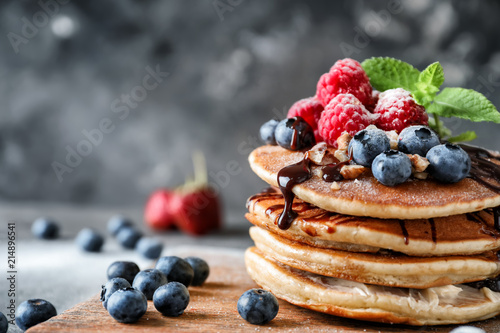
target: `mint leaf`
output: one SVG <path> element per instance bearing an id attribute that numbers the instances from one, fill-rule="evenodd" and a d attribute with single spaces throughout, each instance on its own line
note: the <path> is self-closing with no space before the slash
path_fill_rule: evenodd
<path id="1" fill-rule="evenodd" d="M 475 132 L 473 131 L 467 131 L 458 135 L 447 139 L 450 142 L 464 142 L 471 141 L 477 138 L 477 136 Z"/>
<path id="2" fill-rule="evenodd" d="M 433 88 L 436 93 L 444 82 L 444 72 L 442 67 L 439 62 L 435 62 L 422 71 L 419 76 L 418 81 L 425 84 L 430 88 Z"/>
<path id="3" fill-rule="evenodd" d="M 491 121 L 496 123 L 500 123 L 500 114 L 493 104 L 483 95 L 480 93 L 470 89 L 458 88 L 445 88 L 435 97 L 434 101 L 427 110 L 428 113 L 432 113 L 446 117 L 458 117 L 476 122 L 483 121 Z"/>
<path id="4" fill-rule="evenodd" d="M 361 65 L 367 74 L 373 87 L 381 92 L 389 89 L 402 88 L 411 92 L 415 91 L 420 72 L 410 64 L 397 59 L 386 57 L 373 57 L 362 62 Z"/>
<path id="5" fill-rule="evenodd" d="M 416 85 L 417 90 L 412 94 L 418 104 L 422 105 L 427 108 L 431 105 L 430 104 L 436 95 L 444 81 L 444 72 L 442 67 L 439 62 L 435 62 L 422 71 L 419 76 Z"/>

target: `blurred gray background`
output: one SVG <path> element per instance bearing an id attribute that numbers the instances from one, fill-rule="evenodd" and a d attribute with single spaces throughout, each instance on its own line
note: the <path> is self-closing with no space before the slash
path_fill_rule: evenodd
<path id="1" fill-rule="evenodd" d="M 271 118 L 282 118 L 295 100 L 314 95 L 317 80 L 338 58 L 351 57 L 360 61 L 371 56 L 390 56 L 402 59 L 421 69 L 438 60 L 445 69 L 445 85 L 473 88 L 487 95 L 495 105 L 500 106 L 500 45 L 498 25 L 500 6 L 499 1 L 379 1 L 205 0 L 201 1 L 121 0 L 99 1 L 54 0 L 30 1 L 11 0 L 0 3 L 0 90 L 0 200 L 6 202 L 50 202 L 117 207 L 142 207 L 149 193 L 157 188 L 178 186 L 192 173 L 191 153 L 200 149 L 206 155 L 211 181 L 222 191 L 226 213 L 243 218 L 246 198 L 265 186 L 249 169 L 246 159 L 250 150 L 258 145 L 257 136 L 260 125 Z M 456 132 L 475 128 L 479 137 L 474 144 L 500 150 L 500 125 L 451 120 L 445 123 Z M 87 156 L 74 157 L 75 150 Z M 53 167 L 59 167 L 59 178 Z"/>

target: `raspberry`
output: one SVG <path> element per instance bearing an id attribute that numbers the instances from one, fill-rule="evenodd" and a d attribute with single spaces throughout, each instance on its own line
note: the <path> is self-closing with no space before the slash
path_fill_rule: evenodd
<path id="1" fill-rule="evenodd" d="M 347 132 L 352 136 L 372 123 L 372 116 L 355 96 L 351 94 L 340 94 L 335 96 L 325 108 L 318 123 L 319 133 L 327 144 L 337 147 L 337 139 L 343 132 Z"/>
<path id="2" fill-rule="evenodd" d="M 423 106 L 417 104 L 409 92 L 401 88 L 391 89 L 383 92 L 379 95 L 379 99 L 374 110 L 375 114 L 379 115 L 375 125 L 380 128 L 386 131 L 395 130 L 400 132 L 405 128 L 412 125 L 428 125 L 428 116 Z"/>
<path id="3" fill-rule="evenodd" d="M 350 93 L 359 99 L 363 105 L 368 106 L 372 104 L 372 88 L 370 84 L 369 79 L 362 67 L 358 62 L 349 58 L 338 60 L 332 67 L 328 73 L 323 74 L 318 82 L 316 95 L 318 100 L 325 106 L 337 95 Z"/>
<path id="4" fill-rule="evenodd" d="M 302 99 L 294 103 L 288 111 L 287 118 L 292 118 L 298 116 L 302 117 L 312 128 L 315 136 L 316 142 L 324 141 L 319 134 L 318 127 L 318 122 L 321 116 L 321 114 L 324 108 L 322 104 L 314 97 L 310 97 L 308 98 Z"/>

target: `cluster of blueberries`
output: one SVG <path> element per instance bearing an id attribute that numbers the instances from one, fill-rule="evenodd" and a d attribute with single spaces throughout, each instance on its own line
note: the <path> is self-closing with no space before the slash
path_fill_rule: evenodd
<path id="1" fill-rule="evenodd" d="M 408 127 L 401 131 L 398 138 L 398 150 L 391 150 L 389 138 L 384 131 L 376 128 L 370 128 L 362 130 L 355 134 L 349 144 L 348 150 L 351 152 L 353 161 L 358 164 L 366 167 L 370 167 L 375 178 L 381 183 L 388 186 L 393 186 L 405 182 L 412 173 L 412 164 L 407 154 L 417 154 L 428 159 L 429 165 L 426 170 L 436 180 L 447 183 L 455 183 L 468 176 L 471 166 L 471 161 L 469 156 L 460 146 L 449 143 L 441 144 L 438 135 L 428 127 L 420 125 Z"/>
<path id="2" fill-rule="evenodd" d="M 149 259 L 155 259 L 159 258 L 163 249 L 163 245 L 161 241 L 155 238 L 149 237 L 144 237 L 141 231 L 136 228 L 131 220 L 121 215 L 116 215 L 109 220 L 107 225 L 108 231 L 124 249 L 134 249 L 143 256 Z M 105 242 L 105 237 L 99 232 L 91 228 L 85 228 L 80 231 L 76 237 L 75 242 L 83 251 L 90 252 L 100 252 Z M 50 218 L 42 217 L 34 221 L 31 231 L 38 238 L 47 240 L 59 238 L 60 229 L 59 224 Z"/>
<path id="3" fill-rule="evenodd" d="M 176 256 L 166 256 L 159 259 L 156 264 L 155 268 L 140 271 L 138 265 L 132 262 L 120 261 L 112 263 L 107 269 L 108 282 L 102 286 L 101 299 L 103 305 L 117 322 L 128 323 L 137 322 L 145 313 L 147 309 L 147 300 L 152 300 L 156 309 L 165 316 L 180 316 L 188 306 L 190 299 L 188 288 L 190 285 L 199 286 L 203 284 L 209 275 L 209 266 L 203 259 L 196 257 L 181 258 Z"/>
<path id="4" fill-rule="evenodd" d="M 260 137 L 266 144 L 277 145 L 289 150 L 299 150 L 311 148 L 316 143 L 313 128 L 301 117 L 292 117 L 280 121 L 273 119 L 263 124 L 260 129 Z"/>

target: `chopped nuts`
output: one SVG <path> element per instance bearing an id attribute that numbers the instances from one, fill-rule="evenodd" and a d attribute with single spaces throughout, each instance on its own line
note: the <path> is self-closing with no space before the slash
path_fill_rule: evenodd
<path id="1" fill-rule="evenodd" d="M 359 165 L 346 165 L 341 168 L 340 173 L 344 178 L 345 179 L 354 179 L 356 178 L 364 172 L 367 168 L 363 166 Z"/>
<path id="2" fill-rule="evenodd" d="M 333 155 L 328 148 L 327 144 L 324 142 L 322 142 L 317 144 L 313 147 L 307 152 L 309 160 L 313 162 L 317 165 L 325 165 L 336 162 Z"/>
<path id="3" fill-rule="evenodd" d="M 352 138 L 352 137 L 349 133 L 345 132 L 337 139 L 338 150 L 347 150 L 348 148 L 349 143 Z"/>
<path id="4" fill-rule="evenodd" d="M 390 148 L 396 150 L 398 149 L 398 139 L 399 135 L 398 134 L 395 130 L 390 130 L 392 131 L 387 131 L 385 132 L 390 141 Z"/>
<path id="5" fill-rule="evenodd" d="M 334 156 L 336 158 L 341 162 L 344 162 L 348 160 L 349 158 L 347 154 L 347 150 L 340 150 L 340 149 L 335 151 Z"/>
<path id="6" fill-rule="evenodd" d="M 412 164 L 413 170 L 411 170 L 415 173 L 423 172 L 428 167 L 429 163 L 429 162 L 426 158 L 421 156 L 417 154 L 407 154 Z"/>
<path id="7" fill-rule="evenodd" d="M 335 181 L 331 183 L 330 188 L 334 191 L 340 190 L 340 184 L 337 182 Z"/>
<path id="8" fill-rule="evenodd" d="M 420 179 L 422 180 L 427 179 L 428 175 L 428 173 L 426 172 L 415 172 L 414 174 L 413 172 L 413 177 L 418 178 L 416 179 Z"/>

